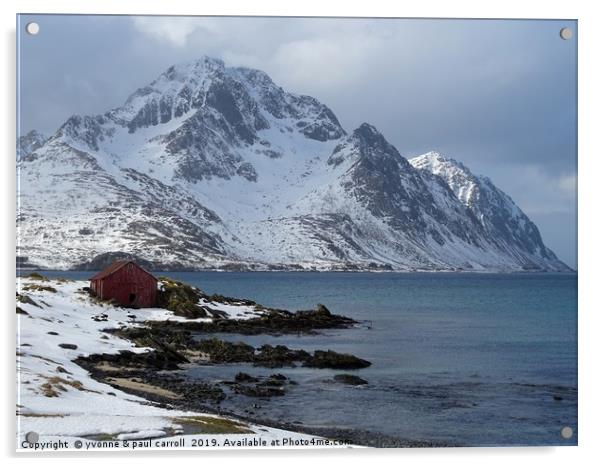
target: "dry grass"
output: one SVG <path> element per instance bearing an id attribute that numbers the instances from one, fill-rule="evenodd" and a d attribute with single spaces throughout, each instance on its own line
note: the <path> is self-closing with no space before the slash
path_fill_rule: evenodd
<path id="1" fill-rule="evenodd" d="M 62 284 L 67 283 L 73 282 L 73 280 L 61 277 L 56 277 L 58 278 L 53 279 L 57 282 Z"/>
<path id="2" fill-rule="evenodd" d="M 175 422 L 190 429 L 192 434 L 244 434 L 253 433 L 246 424 L 229 419 L 206 416 L 192 416 L 190 417 L 179 417 L 174 419 Z"/>
<path id="3" fill-rule="evenodd" d="M 66 392 L 68 387 L 76 389 L 80 391 L 85 391 L 93 393 L 101 393 L 96 391 L 90 390 L 85 388 L 81 382 L 77 380 L 68 380 L 64 378 L 56 376 L 51 377 L 46 377 L 47 382 L 41 385 L 40 388 L 44 396 L 49 397 L 59 397 L 61 392 Z"/>
<path id="4" fill-rule="evenodd" d="M 29 274 L 24 277 L 31 280 L 45 281 L 49 281 L 47 277 L 40 274 L 36 272 L 33 272 Z"/>
<path id="5" fill-rule="evenodd" d="M 29 284 L 25 285 L 21 288 L 25 291 L 43 291 L 47 292 L 56 293 L 57 291 L 56 289 L 50 286 L 41 285 L 34 283 Z"/>

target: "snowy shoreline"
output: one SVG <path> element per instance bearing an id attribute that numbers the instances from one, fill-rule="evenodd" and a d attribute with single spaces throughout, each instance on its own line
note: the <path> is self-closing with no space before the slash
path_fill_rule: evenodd
<path id="1" fill-rule="evenodd" d="M 17 285 L 17 451 L 100 449 L 132 449 L 165 448 L 183 449 L 214 448 L 308 448 L 324 448 L 350 446 L 316 436 L 274 428 L 215 414 L 166 408 L 143 397 L 130 394 L 94 379 L 89 372 L 73 361 L 78 358 L 100 353 L 116 354 L 122 351 L 145 353 L 154 350 L 135 346 L 132 342 L 103 331 L 112 328 L 140 326 L 131 310 L 96 302 L 83 289 L 88 282 L 67 280 L 18 277 Z M 255 312 L 251 307 L 221 305 L 219 310 L 228 313 L 230 319 L 250 318 Z M 178 316 L 164 309 L 135 310 L 150 320 L 179 320 Z M 158 447 L 156 441 L 166 442 Z"/>

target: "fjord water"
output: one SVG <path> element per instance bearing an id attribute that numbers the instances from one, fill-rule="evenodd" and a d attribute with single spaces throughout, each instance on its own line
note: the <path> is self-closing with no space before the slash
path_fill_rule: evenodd
<path id="1" fill-rule="evenodd" d="M 311 308 L 322 302 L 333 312 L 346 315 L 363 322 L 357 328 L 325 331 L 316 336 L 298 335 L 269 336 L 215 335 L 233 341 L 243 341 L 258 346 L 267 343 L 311 350 L 326 349 L 352 354 L 373 362 L 371 367 L 357 371 L 338 371 L 302 368 L 267 369 L 240 364 L 196 367 L 188 370 L 189 376 L 209 381 L 231 380 L 238 371 L 263 375 L 281 372 L 299 383 L 289 388 L 286 396 L 263 399 L 231 396 L 223 402 L 223 407 L 239 413 L 251 408 L 257 417 L 321 427 L 339 427 L 373 431 L 408 440 L 423 440 L 466 445 L 575 445 L 577 441 L 577 274 L 357 273 L 305 273 L 283 272 L 221 273 L 217 272 L 183 273 L 168 272 L 164 274 L 197 286 L 207 292 L 252 299 L 263 305 L 294 310 Z M 368 385 L 355 387 L 329 382 L 338 373 L 354 373 L 369 381 Z M 559 431 L 569 425 L 576 434 L 570 439 L 563 439 Z"/>
<path id="2" fill-rule="evenodd" d="M 289 273 L 192 273 L 170 274 L 210 292 L 252 299 L 267 306 L 291 309 L 308 309 L 320 301 L 331 310 L 366 322 L 355 329 L 329 330 L 318 336 L 259 336 L 218 335 L 233 341 L 244 341 L 257 346 L 267 343 L 311 350 L 326 349 L 351 353 L 373 362 L 370 368 L 352 372 L 369 381 L 367 386 L 355 387 L 329 383 L 334 375 L 345 371 L 298 368 L 273 370 L 242 365 L 203 367 L 190 370 L 191 375 L 207 380 L 232 379 L 238 370 L 254 374 L 283 373 L 300 383 L 290 388 L 287 396 L 261 400 L 234 396 L 225 406 L 240 411 L 254 404 L 260 406 L 254 410 L 259 416 L 282 421 L 295 421 L 312 426 L 344 427 L 375 431 L 405 439 L 439 441 L 465 445 L 499 445 L 576 444 L 576 435 L 568 441 L 559 436 L 564 425 L 577 429 L 577 276 L 573 274 L 493 274 Z"/>

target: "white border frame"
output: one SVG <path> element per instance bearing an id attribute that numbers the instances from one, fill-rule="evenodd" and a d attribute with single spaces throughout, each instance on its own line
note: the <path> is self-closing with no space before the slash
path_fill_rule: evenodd
<path id="1" fill-rule="evenodd" d="M 4 226 L 2 230 L 2 262 L 0 282 L 4 316 L 5 380 L 12 388 L 1 404 L 5 413 L 1 439 L 5 456 L 15 457 L 14 389 L 14 316 L 13 310 L 15 240 L 14 233 L 15 203 L 15 13 L 147 14 L 194 15 L 426 17 L 475 18 L 530 18 L 577 19 L 579 23 L 579 132 L 579 222 L 578 229 L 579 255 L 579 447 L 423 449 L 402 450 L 288 451 L 270 451 L 166 452 L 127 454 L 128 460 L 156 464 L 174 456 L 177 462 L 190 455 L 197 461 L 222 461 L 226 458 L 249 465 L 260 464 L 304 464 L 308 462 L 342 460 L 351 465 L 362 464 L 370 457 L 379 462 L 388 463 L 431 461 L 453 465 L 505 465 L 510 462 L 545 462 L 549 465 L 575 463 L 580 464 L 593 463 L 598 451 L 599 416 L 602 412 L 599 356 L 602 352 L 600 345 L 601 311 L 598 302 L 596 265 L 602 264 L 598 234 L 601 193 L 602 153 L 599 111 L 602 107 L 600 92 L 602 78 L 599 46 L 602 42 L 602 24 L 596 3 L 592 1 L 563 1 L 511 0 L 492 2 L 472 0 L 425 0 L 418 2 L 396 4 L 386 0 L 331 2 L 312 0 L 292 3 L 274 0 L 227 0 L 194 3 L 189 0 L 172 0 L 152 4 L 147 0 L 98 1 L 70 0 L 3 0 L 0 4 L 3 43 L 1 101 L 4 107 L 0 115 L 3 148 L 2 167 L 3 187 L 0 204 Z M 126 456 L 120 453 L 58 453 L 44 455 L 43 461 L 54 463 L 74 460 L 95 463 L 105 463 L 108 457 Z"/>

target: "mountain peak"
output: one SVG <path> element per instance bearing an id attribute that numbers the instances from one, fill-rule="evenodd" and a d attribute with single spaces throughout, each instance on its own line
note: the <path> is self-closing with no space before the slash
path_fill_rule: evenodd
<path id="1" fill-rule="evenodd" d="M 453 158 L 436 151 L 431 151 L 413 158 L 408 161 L 416 168 L 427 169 L 434 173 L 451 168 L 455 168 L 471 175 L 470 170 L 462 163 Z"/>
<path id="2" fill-rule="evenodd" d="M 161 125 L 181 117 L 186 119 L 195 118 L 204 124 L 228 125 L 231 132 L 241 136 L 245 143 L 249 144 L 259 140 L 256 131 L 272 127 L 271 121 L 281 127 L 285 119 L 297 120 L 296 129 L 308 138 L 323 141 L 336 139 L 346 134 L 333 112 L 315 98 L 288 93 L 274 83 L 268 75 L 262 71 L 243 67 L 227 67 L 221 59 L 204 56 L 191 62 L 171 66 L 148 85 L 140 88 L 129 97 L 123 106 L 108 113 L 107 116 L 121 126 L 126 126 L 131 134 L 141 128 Z"/>
<path id="3" fill-rule="evenodd" d="M 201 66 L 217 68 L 221 68 L 221 69 L 225 68 L 225 64 L 222 59 L 206 55 L 202 55 L 201 57 L 193 61 L 197 67 Z"/>
<path id="4" fill-rule="evenodd" d="M 402 158 L 396 148 L 385 139 L 385 138 L 374 126 L 367 123 L 363 123 L 353 131 L 352 138 L 359 140 L 360 151 L 367 154 L 376 152 L 391 155 Z"/>
<path id="5" fill-rule="evenodd" d="M 359 127 L 354 130 L 354 133 L 357 133 L 358 135 L 371 136 L 382 136 L 380 132 L 372 125 L 368 123 L 364 122 Z"/>
<path id="6" fill-rule="evenodd" d="M 46 142 L 48 138 L 46 136 L 34 129 L 30 131 L 26 134 L 19 137 L 17 141 L 17 161 L 29 155 L 33 152 L 39 148 Z"/>
<path id="7" fill-rule="evenodd" d="M 224 72 L 226 68 L 225 63 L 220 59 L 204 55 L 200 58 L 192 61 L 180 63 L 171 66 L 156 79 L 151 85 L 151 86 L 164 80 L 171 81 L 189 81 L 192 79 L 205 76 L 208 72 Z"/>
<path id="8" fill-rule="evenodd" d="M 34 129 L 20 137 L 24 138 L 37 139 L 44 139 L 45 137 L 44 135 L 35 129 Z"/>
<path id="9" fill-rule="evenodd" d="M 334 149 L 328 160 L 328 164 L 336 167 L 345 161 L 370 160 L 380 160 L 385 159 L 394 160 L 395 163 L 408 164 L 394 146 L 388 142 L 385 138 L 374 126 L 367 123 L 363 123 L 358 127 L 339 144 Z"/>
<path id="10" fill-rule="evenodd" d="M 168 68 L 149 84 L 138 89 L 127 98 L 123 106 L 110 112 L 111 116 L 118 122 L 129 126 L 131 131 L 141 126 L 149 126 L 169 121 L 174 117 L 178 117 L 201 105 L 203 101 L 202 96 L 211 82 L 223 80 L 227 70 L 223 60 L 207 56 L 203 56 L 198 59 L 173 65 Z"/>

